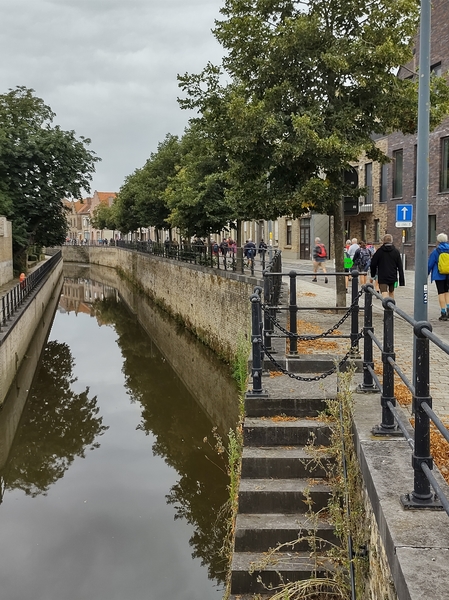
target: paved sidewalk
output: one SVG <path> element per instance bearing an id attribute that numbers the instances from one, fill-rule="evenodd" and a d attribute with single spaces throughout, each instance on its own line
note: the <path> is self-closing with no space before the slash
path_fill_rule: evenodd
<path id="1" fill-rule="evenodd" d="M 328 277 L 329 282 L 325 285 L 324 278 L 320 273 L 317 283 L 313 283 L 310 276 L 298 278 L 297 286 L 298 306 L 308 306 L 312 310 L 299 312 L 298 318 L 319 326 L 322 330 L 326 330 L 338 322 L 342 315 L 329 310 L 316 312 L 315 308 L 328 308 L 335 307 L 336 303 L 335 276 Z M 449 356 L 430 342 L 431 370 L 431 393 L 434 411 L 442 418 L 449 419 Z M 396 361 L 412 383 L 413 335 L 411 326 L 403 321 L 400 317 L 396 317 L 394 322 L 395 330 L 395 343 Z M 431 324 L 434 333 L 449 346 L 449 322 L 438 322 L 440 312 L 435 284 L 430 284 L 429 277 L 428 290 L 428 320 Z M 396 305 L 412 317 L 414 306 L 414 289 L 415 275 L 414 271 L 405 271 L 406 286 L 397 288 L 395 295 Z M 283 263 L 283 272 L 287 274 L 292 270 L 303 273 L 312 272 L 312 265 L 310 261 L 286 259 Z M 382 340 L 383 334 L 382 308 L 380 300 L 374 299 L 373 306 L 375 336 Z M 350 319 L 340 329 L 345 333 L 349 333 Z M 375 361 L 380 361 L 380 352 L 375 345 L 374 350 Z M 360 313 L 359 331 L 363 325 L 363 313 Z M 328 273 L 335 272 L 329 260 Z M 284 282 L 288 284 L 288 277 L 284 277 Z M 349 294 L 346 301 L 349 305 Z"/>

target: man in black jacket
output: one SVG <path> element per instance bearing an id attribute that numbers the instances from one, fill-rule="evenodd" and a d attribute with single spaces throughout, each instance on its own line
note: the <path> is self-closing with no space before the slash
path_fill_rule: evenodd
<path id="1" fill-rule="evenodd" d="M 386 234 L 383 239 L 383 244 L 374 254 L 371 260 L 370 269 L 372 278 L 377 277 L 380 291 L 384 297 L 394 298 L 394 287 L 399 278 L 399 286 L 405 286 L 405 280 L 402 260 L 398 249 L 393 244 L 393 239 L 390 234 Z"/>

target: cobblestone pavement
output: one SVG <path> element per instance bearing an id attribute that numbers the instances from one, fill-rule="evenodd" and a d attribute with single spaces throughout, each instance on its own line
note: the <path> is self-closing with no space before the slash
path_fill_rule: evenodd
<path id="1" fill-rule="evenodd" d="M 313 283 L 310 276 L 300 277 L 297 286 L 298 306 L 311 308 L 299 312 L 298 319 L 314 325 L 325 331 L 339 321 L 342 315 L 331 310 L 336 304 L 335 277 L 329 276 L 327 285 L 322 275 L 318 275 L 318 283 Z M 430 391 L 433 401 L 433 408 L 440 418 L 449 419 L 449 356 L 430 341 L 431 368 L 430 373 Z M 413 351 L 413 334 L 411 326 L 397 315 L 394 321 L 396 361 L 409 380 L 413 383 L 412 367 Z M 435 285 L 429 282 L 428 320 L 431 324 L 434 333 L 444 342 L 449 345 L 449 322 L 438 322 L 440 312 Z M 414 271 L 405 271 L 406 286 L 395 290 L 396 305 L 409 315 L 413 317 L 414 295 Z M 311 261 L 296 260 L 283 260 L 283 272 L 287 274 L 291 269 L 301 273 L 312 272 Z M 382 308 L 380 300 L 374 299 L 373 306 L 373 324 L 376 337 L 381 340 L 383 336 Z M 339 329 L 343 333 L 348 334 L 350 330 L 350 319 Z M 374 345 L 374 360 L 380 361 L 380 351 Z M 363 313 L 360 314 L 359 332 L 363 325 Z M 329 263 L 328 270 L 331 274 L 334 270 Z M 330 309 L 317 311 L 319 307 Z M 283 282 L 288 283 L 288 275 Z M 349 305 L 349 294 L 347 300 Z"/>

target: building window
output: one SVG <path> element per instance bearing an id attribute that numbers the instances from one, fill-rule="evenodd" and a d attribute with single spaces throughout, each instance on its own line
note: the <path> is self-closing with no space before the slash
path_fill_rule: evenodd
<path id="1" fill-rule="evenodd" d="M 442 75 L 441 61 L 432 65 L 431 64 L 430 71 L 431 75 L 440 76 Z"/>
<path id="2" fill-rule="evenodd" d="M 436 242 L 436 215 L 428 215 L 428 243 L 431 244 L 435 244 Z"/>
<path id="3" fill-rule="evenodd" d="M 345 233 L 346 239 L 351 239 L 351 223 L 348 219 L 346 222 L 345 220 Z"/>
<path id="4" fill-rule="evenodd" d="M 440 191 L 443 192 L 449 191 L 449 137 L 441 139 L 441 172 Z"/>
<path id="5" fill-rule="evenodd" d="M 290 220 L 287 221 L 286 232 L 286 244 L 287 246 L 291 246 L 292 244 L 292 221 Z"/>
<path id="6" fill-rule="evenodd" d="M 382 202 L 386 202 L 388 197 L 388 165 L 386 164 L 382 164 L 381 166 L 380 181 L 380 196 L 379 201 Z"/>
<path id="7" fill-rule="evenodd" d="M 375 219 L 374 222 L 374 242 L 379 242 L 380 240 L 380 221 L 379 219 Z"/>
<path id="8" fill-rule="evenodd" d="M 361 220 L 361 239 L 364 241 L 368 240 L 367 239 L 367 229 L 366 220 Z"/>
<path id="9" fill-rule="evenodd" d="M 366 163 L 365 166 L 365 187 L 367 188 L 367 192 L 365 198 L 365 204 L 372 204 L 373 202 L 373 198 L 372 175 L 372 163 Z"/>
<path id="10" fill-rule="evenodd" d="M 401 149 L 393 152 L 393 198 L 402 198 L 403 169 L 403 150 Z"/>

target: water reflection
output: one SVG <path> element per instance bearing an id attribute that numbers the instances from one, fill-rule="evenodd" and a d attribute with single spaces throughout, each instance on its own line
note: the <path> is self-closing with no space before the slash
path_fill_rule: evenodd
<path id="1" fill-rule="evenodd" d="M 67 344 L 51 341 L 45 346 L 38 374 L 28 399 L 21 423 L 15 439 L 12 452 L 3 473 L 4 489 L 20 489 L 32 497 L 47 493 L 49 487 L 61 479 L 74 460 L 76 456 L 84 458 L 86 449 L 92 450 L 99 447 L 98 439 L 108 428 L 103 425 L 103 418 L 98 416 L 99 410 L 96 397 L 89 398 L 89 388 L 80 393 L 74 393 L 70 387 L 75 381 L 73 374 L 74 360 Z"/>
<path id="2" fill-rule="evenodd" d="M 117 342 L 121 350 L 124 361 L 122 369 L 127 390 L 132 402 L 139 402 L 141 406 L 141 421 L 136 427 L 147 435 L 151 433 L 154 437 L 152 448 L 153 454 L 162 457 L 168 465 L 176 470 L 180 477 L 167 496 L 168 503 L 174 505 L 176 512 L 175 518 L 183 518 L 195 528 L 190 541 L 193 551 L 192 557 L 201 559 L 202 565 L 207 565 L 210 577 L 224 582 L 226 564 L 220 553 L 225 534 L 226 526 L 224 505 L 227 499 L 226 487 L 228 482 L 223 456 L 218 454 L 213 447 L 204 441 L 204 434 L 210 434 L 213 426 L 205 414 L 176 377 L 167 361 L 154 344 L 149 343 L 148 337 L 131 313 L 125 311 L 119 302 L 109 298 L 95 303 L 95 314 L 102 323 L 112 324 L 118 335 Z"/>
<path id="3" fill-rule="evenodd" d="M 225 533 L 225 521 L 222 510 L 227 500 L 227 477 L 223 460 L 204 439 L 218 422 L 209 415 L 220 417 L 219 430 L 233 425 L 238 405 L 233 381 L 225 378 L 221 366 L 211 361 L 206 349 L 118 281 L 119 293 L 112 285 L 111 272 L 91 280 L 84 268 L 81 276 L 75 272 L 65 280 L 59 309 L 5 466 L 0 474 L 5 497 L 0 513 L 4 544 L 0 549 L 0 575 L 7 600 L 84 600 L 89 597 L 98 600 L 149 600 L 169 597 L 173 600 L 208 600 L 221 597 L 226 565 L 220 553 Z M 183 381 L 195 382 L 199 394 L 193 395 Z M 184 380 L 179 378 L 172 365 L 178 366 Z M 17 492 L 32 503 L 26 505 Z M 200 575 L 206 571 L 211 582 Z M 21 568 L 25 555 L 27 568 Z M 146 332 L 138 322 L 146 323 Z"/>

